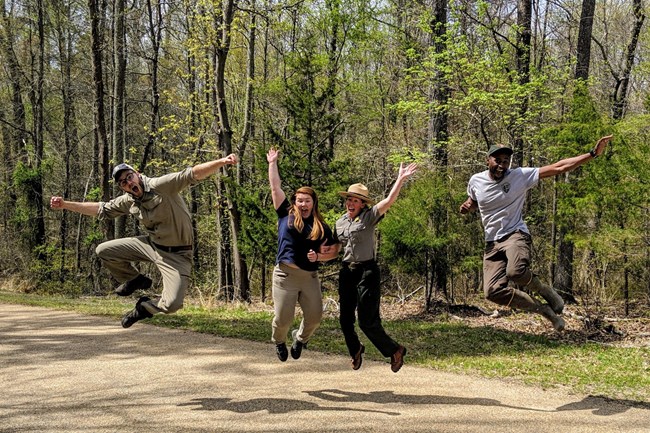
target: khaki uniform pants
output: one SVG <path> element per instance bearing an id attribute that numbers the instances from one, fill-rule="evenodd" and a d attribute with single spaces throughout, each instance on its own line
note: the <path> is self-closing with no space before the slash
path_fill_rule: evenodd
<path id="1" fill-rule="evenodd" d="M 486 299 L 501 305 L 509 305 L 512 299 L 514 289 L 508 286 L 508 282 L 512 281 L 519 286 L 525 286 L 530 282 L 532 275 L 530 268 L 530 260 L 532 244 L 531 235 L 518 231 L 499 241 L 488 242 L 485 249 L 483 262 L 484 280 L 484 291 Z"/>
<path id="2" fill-rule="evenodd" d="M 272 292 L 274 303 L 275 316 L 272 323 L 272 341 L 277 344 L 286 342 L 288 332 L 293 322 L 295 312 L 296 302 L 300 305 L 303 312 L 303 319 L 298 330 L 297 339 L 305 344 L 320 325 L 322 314 L 322 296 L 317 272 L 307 271 L 290 267 L 281 263 L 274 267 Z"/>
<path id="3" fill-rule="evenodd" d="M 134 267 L 133 262 L 150 262 L 156 265 L 162 276 L 163 284 L 163 290 L 161 296 L 141 304 L 151 313 L 172 313 L 182 308 L 185 295 L 190 282 L 193 258 L 193 254 L 191 250 L 175 252 L 165 252 L 154 247 L 150 242 L 147 236 L 138 236 L 113 240 L 102 243 L 96 249 L 96 253 L 101 260 L 103 264 L 120 283 L 131 280 L 139 275 L 139 271 Z"/>

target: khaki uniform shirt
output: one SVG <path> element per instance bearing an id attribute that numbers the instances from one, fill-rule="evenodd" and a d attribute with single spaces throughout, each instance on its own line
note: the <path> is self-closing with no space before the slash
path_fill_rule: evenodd
<path id="1" fill-rule="evenodd" d="M 375 259 L 375 238 L 374 233 L 376 224 L 381 220 L 383 216 L 379 214 L 378 208 L 374 205 L 371 209 L 364 208 L 359 215 L 352 220 L 345 214 L 337 220 L 335 228 L 335 240 L 341 243 L 343 248 L 343 262 L 362 262 Z"/>
<path id="2" fill-rule="evenodd" d="M 108 202 L 101 202 L 98 214 L 99 219 L 114 218 L 124 215 L 132 215 L 137 218 L 152 242 L 165 246 L 185 246 L 193 244 L 193 232 L 190 213 L 184 200 L 180 195 L 181 191 L 189 186 L 199 183 L 194 177 L 191 167 L 182 171 L 152 178 L 141 175 L 144 192 L 143 196 L 138 199 L 126 193 Z"/>

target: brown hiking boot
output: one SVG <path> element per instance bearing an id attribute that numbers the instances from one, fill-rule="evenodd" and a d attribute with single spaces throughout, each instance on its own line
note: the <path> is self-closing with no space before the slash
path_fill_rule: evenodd
<path id="1" fill-rule="evenodd" d="M 556 331 L 561 332 L 565 329 L 565 323 L 564 319 L 556 314 L 550 306 L 551 305 L 541 304 L 539 313 L 544 317 L 551 322 L 553 326 Z"/>
<path id="2" fill-rule="evenodd" d="M 537 276 L 533 276 L 532 280 L 526 287 L 532 291 L 539 294 L 548 304 L 551 307 L 555 314 L 562 314 L 564 306 L 564 302 L 561 296 L 551 287 L 541 282 Z"/>
<path id="3" fill-rule="evenodd" d="M 526 293 L 520 290 L 514 290 L 510 304 L 511 307 L 526 311 L 537 313 L 541 315 L 551 322 L 555 330 L 559 332 L 563 331 L 565 327 L 565 323 L 563 319 L 556 314 L 548 304 L 543 304 L 530 296 Z"/>
<path id="4" fill-rule="evenodd" d="M 400 370 L 404 363 L 404 358 L 407 352 L 406 348 L 400 345 L 396 352 L 391 356 L 391 369 L 395 374 Z"/>
<path id="5" fill-rule="evenodd" d="M 362 355 L 365 351 L 365 348 L 363 344 L 361 344 L 359 349 L 355 356 L 352 359 L 352 368 L 353 370 L 357 370 L 361 367 L 363 359 Z"/>

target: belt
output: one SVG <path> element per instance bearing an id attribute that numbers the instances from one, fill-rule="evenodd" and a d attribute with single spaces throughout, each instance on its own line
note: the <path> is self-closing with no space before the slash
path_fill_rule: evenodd
<path id="1" fill-rule="evenodd" d="M 348 267 L 351 269 L 361 268 L 367 266 L 373 265 L 377 262 L 373 259 L 370 260 L 357 262 L 352 262 L 344 261 L 342 262 L 343 266 Z"/>
<path id="2" fill-rule="evenodd" d="M 174 246 L 165 246 L 152 242 L 153 245 L 158 249 L 169 253 L 173 253 L 181 251 L 185 251 L 192 250 L 193 246 L 192 245 Z"/>

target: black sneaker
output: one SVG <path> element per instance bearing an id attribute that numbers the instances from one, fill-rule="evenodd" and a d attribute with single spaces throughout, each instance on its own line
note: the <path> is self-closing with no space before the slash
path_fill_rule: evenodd
<path id="1" fill-rule="evenodd" d="M 276 353 L 280 361 L 285 362 L 288 358 L 288 352 L 287 348 L 286 343 L 282 343 L 276 344 Z"/>
<path id="2" fill-rule="evenodd" d="M 135 291 L 140 289 L 144 290 L 150 288 L 152 284 L 152 280 L 145 276 L 140 274 L 133 279 L 121 284 L 115 289 L 115 293 L 119 296 L 129 296 Z"/>
<path id="3" fill-rule="evenodd" d="M 153 317 L 153 314 L 149 312 L 146 308 L 141 305 L 142 303 L 150 300 L 151 299 L 145 296 L 140 298 L 137 302 L 134 309 L 129 312 L 123 316 L 121 323 L 124 328 L 128 328 L 138 321 L 144 319 L 148 318 Z"/>
<path id="4" fill-rule="evenodd" d="M 291 355 L 293 359 L 299 359 L 301 355 L 303 348 L 306 347 L 306 343 L 300 342 L 297 338 L 298 330 L 293 330 L 292 333 L 293 343 L 291 347 Z"/>

